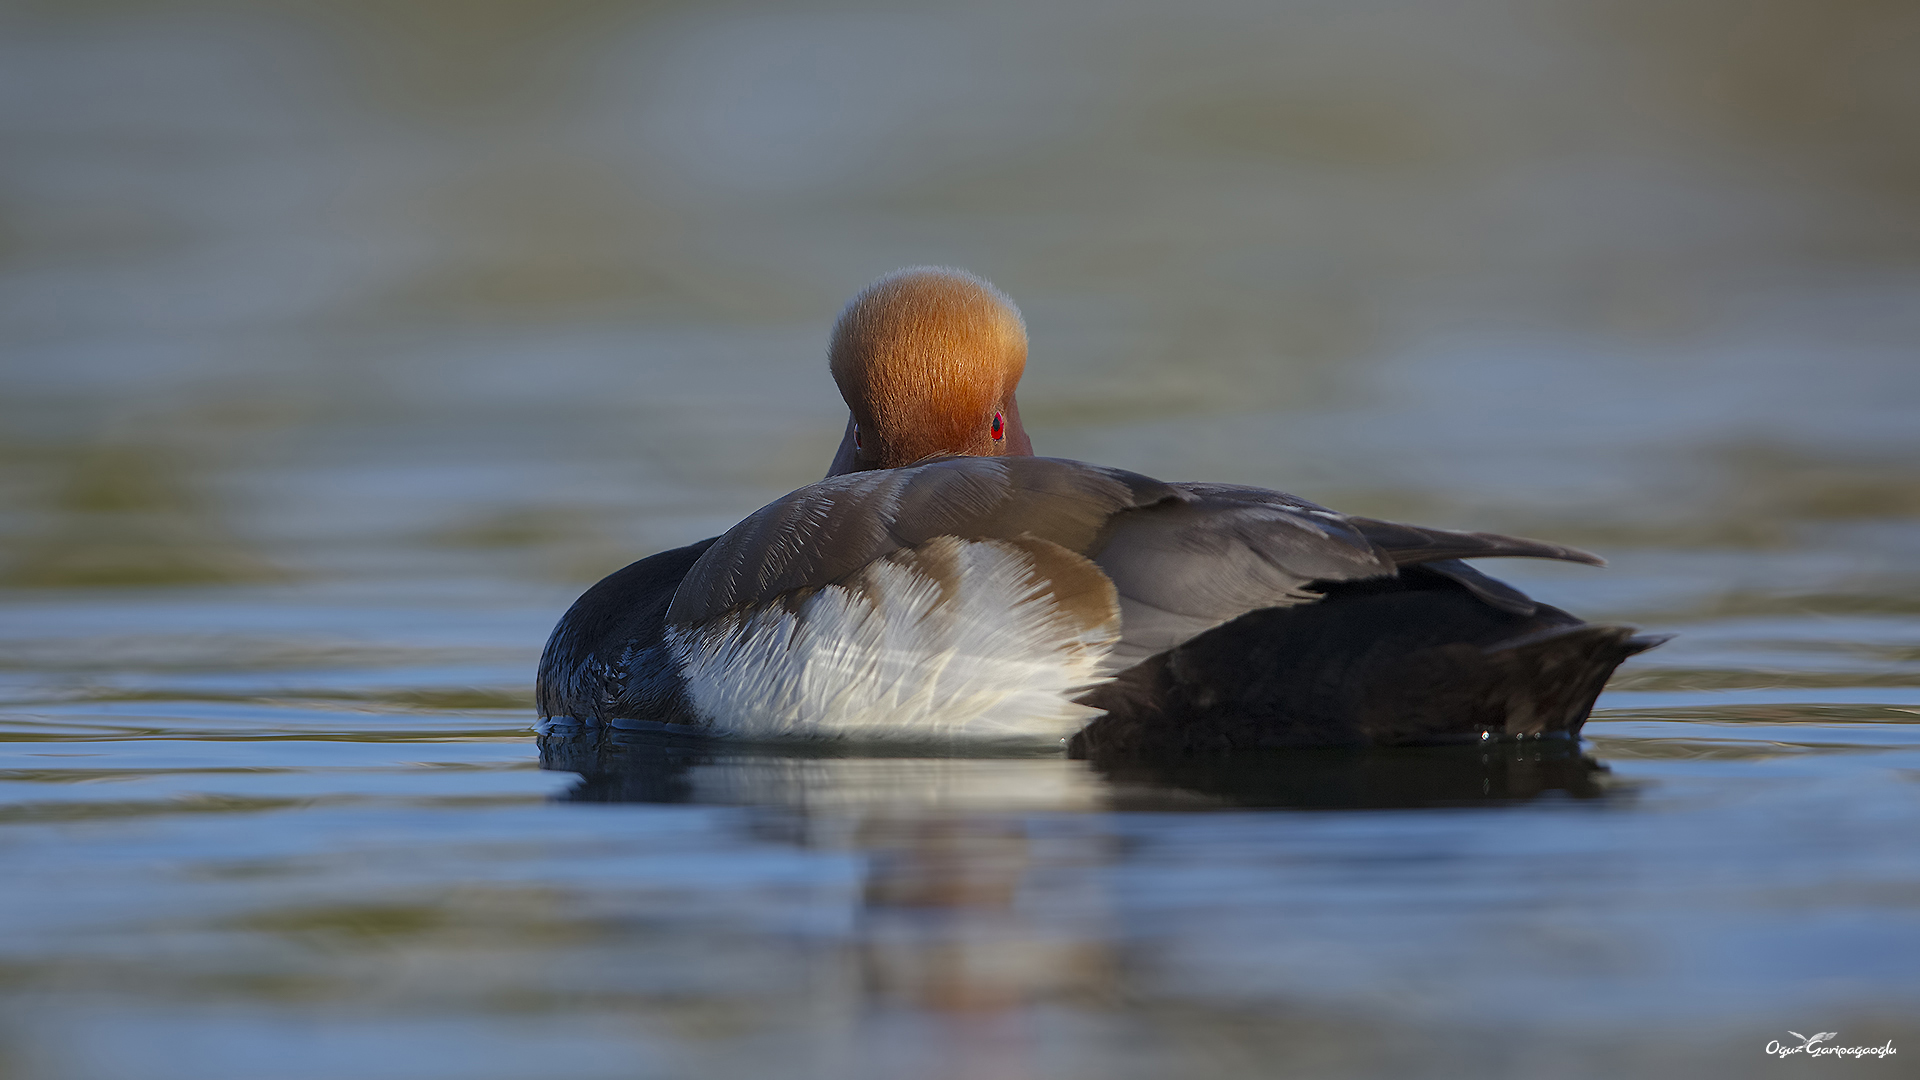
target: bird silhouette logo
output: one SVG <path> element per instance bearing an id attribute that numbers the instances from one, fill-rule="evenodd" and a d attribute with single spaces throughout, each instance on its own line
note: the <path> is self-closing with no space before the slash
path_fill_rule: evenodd
<path id="1" fill-rule="evenodd" d="M 1804 1051 L 1820 1043 L 1836 1038 L 1838 1032 L 1823 1032 L 1808 1036 L 1789 1029 L 1789 1033 L 1795 1037 L 1803 1040 L 1802 1045 L 1796 1049 Z"/>

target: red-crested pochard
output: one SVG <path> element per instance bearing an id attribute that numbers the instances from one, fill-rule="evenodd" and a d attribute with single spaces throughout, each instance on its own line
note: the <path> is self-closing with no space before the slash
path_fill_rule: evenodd
<path id="1" fill-rule="evenodd" d="M 1014 396 L 1028 353 L 1024 323 L 1011 301 L 987 282 L 959 270 L 920 267 L 885 275 L 854 298 L 833 328 L 828 360 L 851 415 L 828 476 L 770 503 L 721 536 L 651 556 L 614 573 L 584 593 L 557 625 L 540 662 L 537 696 L 541 716 L 591 725 L 627 720 L 754 740 L 1055 741 L 1071 738 L 1077 752 L 1450 741 L 1576 734 L 1607 678 L 1623 659 L 1659 642 L 1628 627 L 1587 624 L 1470 568 L 1462 559 L 1514 555 L 1600 564 L 1587 552 L 1526 539 L 1416 527 L 1344 515 L 1280 492 L 1226 484 L 1175 483 L 1072 460 L 1034 457 Z"/>

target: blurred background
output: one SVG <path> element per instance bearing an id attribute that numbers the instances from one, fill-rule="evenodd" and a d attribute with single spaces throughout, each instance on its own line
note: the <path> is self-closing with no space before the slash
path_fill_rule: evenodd
<path id="1" fill-rule="evenodd" d="M 0 36 L 0 583 L 29 588 L 454 577 L 585 583 L 639 555 L 711 534 L 826 468 L 842 415 L 822 354 L 838 306 L 869 279 L 904 264 L 954 263 L 991 278 L 1023 304 L 1034 346 L 1023 399 L 1038 448 L 1166 476 L 1276 485 L 1350 510 L 1536 533 L 1602 547 L 1783 549 L 1840 530 L 1870 559 L 1879 525 L 1920 515 L 1920 12 L 1899 0 L 1472 3 L 781 5 L 610 2 L 88 2 L 7 4 Z M 1876 596 L 1917 594 L 1911 565 L 1853 560 Z M 1793 592 L 1842 587 L 1802 566 Z"/>
<path id="2" fill-rule="evenodd" d="M 1238 0 L 921 3 L 531 0 L 0 0 L 0 857 L 1 1077 L 1025 1076 L 1745 1076 L 1790 1026 L 1860 1044 L 1918 1038 L 1920 577 L 1920 7 L 1909 0 Z M 840 305 L 874 276 L 923 262 L 968 267 L 1021 303 L 1033 341 L 1022 412 L 1038 450 L 1162 476 L 1271 485 L 1356 513 L 1553 539 L 1602 551 L 1612 568 L 1502 564 L 1495 572 L 1574 612 L 1681 635 L 1622 670 L 1588 730 L 1591 764 L 1498 758 L 1275 767 L 1262 798 L 1301 812 L 1231 812 L 1233 792 L 1134 788 L 1066 761 L 733 759 L 596 776 L 597 761 L 535 760 L 531 678 L 544 635 L 584 585 L 640 556 L 708 536 L 825 471 L 845 418 L 823 356 Z"/>

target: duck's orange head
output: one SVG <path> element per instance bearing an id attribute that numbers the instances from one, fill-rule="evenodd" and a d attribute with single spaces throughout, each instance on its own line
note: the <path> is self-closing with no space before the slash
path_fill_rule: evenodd
<path id="1" fill-rule="evenodd" d="M 1027 339 L 1023 320 L 1013 302 L 987 281 L 961 270 L 917 266 L 888 274 L 866 287 L 847 306 L 834 327 L 829 348 L 830 368 L 851 415 L 845 436 L 828 475 L 907 465 L 934 455 L 1030 455 L 1033 450 L 1020 421 L 1014 394 L 1026 361 Z"/>

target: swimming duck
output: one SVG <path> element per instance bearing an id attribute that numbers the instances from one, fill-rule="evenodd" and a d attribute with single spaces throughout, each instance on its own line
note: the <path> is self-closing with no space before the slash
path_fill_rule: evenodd
<path id="1" fill-rule="evenodd" d="M 1027 331 L 1015 305 L 990 283 L 962 271 L 919 266 L 879 278 L 849 302 L 830 334 L 829 368 L 850 410 L 827 477 L 777 499 L 720 536 L 639 560 L 591 587 L 560 620 L 541 658 L 536 696 L 541 716 L 584 724 L 662 724 L 670 729 L 757 740 L 1070 741 L 1075 754 L 1315 745 L 1417 743 L 1576 735 L 1609 675 L 1624 658 L 1660 642 L 1628 627 L 1588 624 L 1469 567 L 1465 558 L 1521 556 L 1601 565 L 1590 553 L 1529 539 L 1424 528 L 1350 516 L 1281 492 L 1227 484 L 1172 482 L 1082 462 L 1034 456 L 1014 396 L 1027 359 Z"/>

